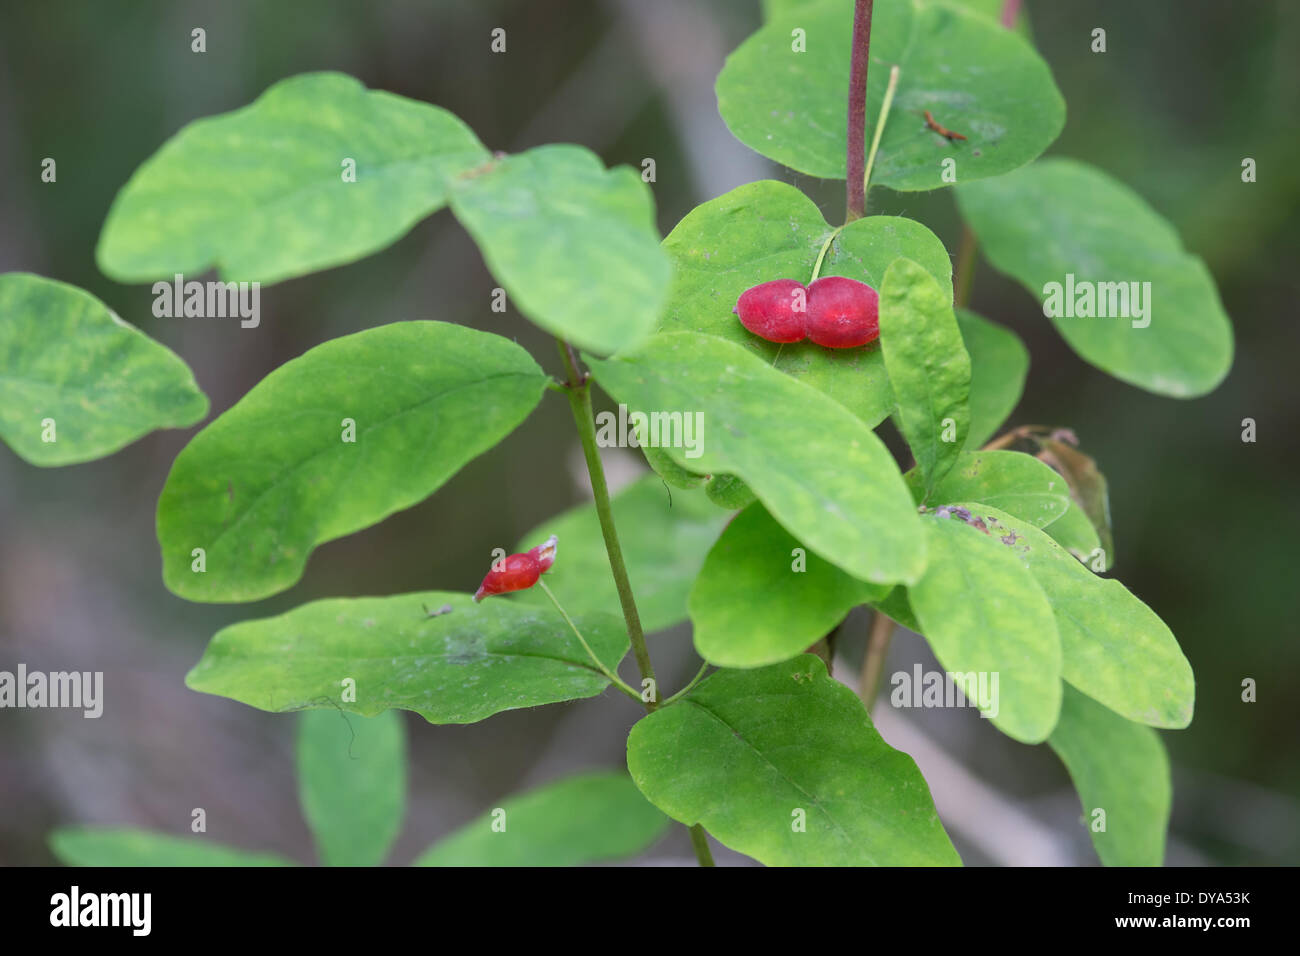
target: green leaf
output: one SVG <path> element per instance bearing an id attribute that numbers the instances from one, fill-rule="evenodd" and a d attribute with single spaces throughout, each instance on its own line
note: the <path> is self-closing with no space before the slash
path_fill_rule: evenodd
<path id="1" fill-rule="evenodd" d="M 1050 602 L 1062 648 L 1062 675 L 1066 681 L 1127 719 L 1157 727 L 1182 728 L 1191 722 L 1195 691 L 1193 673 L 1172 632 L 1154 612 L 1117 581 L 1096 576 L 1049 537 L 1026 522 L 991 507 L 972 503 L 968 506 L 987 523 L 995 541 L 1009 543 L 1007 550 L 1027 567 Z"/>
<path id="2" fill-rule="evenodd" d="M 872 216 L 856 220 L 838 232 L 826 223 L 814 202 L 794 187 L 771 180 L 747 184 L 697 207 L 680 221 L 663 243 L 673 263 L 673 281 L 661 328 L 665 331 L 693 331 L 717 336 L 741 345 L 764 361 L 830 396 L 873 427 L 890 415 L 894 401 L 879 348 L 829 349 L 807 342 L 779 345 L 761 339 L 741 326 L 733 311 L 741 292 L 776 278 L 792 278 L 808 284 L 820 251 L 833 235 L 819 275 L 849 277 L 879 289 L 890 264 L 901 255 L 919 262 L 935 277 L 951 302 L 952 263 L 942 243 L 928 228 L 912 220 L 889 216 Z"/>
<path id="3" fill-rule="evenodd" d="M 139 829 L 119 827 L 73 826 L 57 828 L 48 837 L 51 852 L 62 862 L 70 866 L 107 867 L 234 867 L 294 866 L 294 862 L 275 855 L 241 850 L 197 838 L 176 836 Z"/>
<path id="4" fill-rule="evenodd" d="M 1232 330 L 1212 277 L 1201 259 L 1185 251 L 1174 228 L 1130 189 L 1099 170 L 1077 161 L 1053 158 L 993 181 L 959 187 L 958 202 L 992 265 L 1021 283 L 1039 301 L 1064 339 L 1083 359 L 1121 380 L 1158 394 L 1190 399 L 1213 390 L 1229 371 L 1233 352 Z M 1048 309 L 1078 305 L 1084 289 L 1092 290 L 1110 315 L 1124 310 L 1120 287 L 1131 295 L 1133 281 L 1141 284 L 1144 317 L 1138 318 L 1131 298 L 1128 304 L 1135 317 L 1081 317 L 1076 310 L 1053 318 Z M 1075 295 L 1066 295 L 1072 282 Z"/>
<path id="5" fill-rule="evenodd" d="M 989 701 L 976 701 L 974 693 L 967 695 L 998 728 L 1016 740 L 1033 744 L 1045 740 L 1057 722 L 1061 698 L 1061 645 L 1047 597 L 1016 555 L 995 536 L 968 525 L 955 515 L 947 519 L 928 516 L 924 522 L 929 538 L 930 562 L 922 579 L 908 589 L 908 598 L 926 639 L 946 671 L 961 678 L 959 687 L 984 674 L 991 692 Z"/>
<path id="6" fill-rule="evenodd" d="M 466 125 L 446 110 L 381 91 L 370 91 L 354 78 L 338 73 L 309 73 L 282 80 L 243 109 L 193 122 L 176 134 L 137 170 L 113 202 L 96 251 L 99 267 L 108 275 L 126 283 L 202 272 L 216 265 L 226 280 L 273 282 L 359 259 L 393 243 L 419 221 L 444 205 L 457 178 L 485 162 L 490 155 Z M 355 182 L 345 181 L 345 160 L 355 160 Z"/>
<path id="7" fill-rule="evenodd" d="M 930 507 L 967 502 L 991 505 L 1023 519 L 1040 528 L 1051 524 L 1067 511 L 1070 502 L 1067 483 L 1059 474 L 1033 456 L 1019 452 L 996 450 L 961 454 L 953 468 L 931 494 Z M 904 475 L 916 501 L 920 503 L 924 494 L 921 476 L 916 468 Z"/>
<path id="8" fill-rule="evenodd" d="M 1160 866 L 1163 861 L 1172 795 L 1169 761 L 1157 732 L 1125 719 L 1067 686 L 1059 722 L 1048 742 L 1066 766 L 1082 801 L 1084 820 L 1099 857 L 1106 866 Z M 1105 830 L 1100 832 L 1092 825 L 1099 820 L 1096 810 L 1104 810 Z"/>
<path id="9" fill-rule="evenodd" d="M 433 591 L 378 598 L 348 598 L 314 601 L 275 617 L 237 623 L 219 631 L 185 681 L 192 690 L 231 698 L 262 710 L 280 712 L 322 707 L 370 717 L 390 708 L 412 710 L 434 724 L 472 723 L 503 711 L 595 696 L 609 685 L 554 608 L 544 609 L 493 597 L 476 604 L 468 594 Z M 628 650 L 628 638 L 620 619 L 599 612 L 571 615 L 596 654 L 612 670 Z"/>
<path id="10" fill-rule="evenodd" d="M 769 865 L 956 865 L 961 862 L 939 821 L 926 784 L 910 756 L 890 748 L 875 731 L 858 697 L 845 686 L 829 678 L 821 659 L 804 654 L 794 660 L 756 670 L 715 672 L 680 700 L 645 717 L 633 727 L 628 742 L 628 766 L 638 787 L 660 809 L 686 825 L 700 824 L 725 845 Z"/>
<path id="11" fill-rule="evenodd" d="M 897 422 L 919 466 L 927 498 L 952 467 L 966 442 L 970 421 L 969 397 L 971 382 L 971 364 L 951 304 L 951 295 L 919 264 L 901 257 L 890 266 L 880 292 L 879 315 L 881 349 L 898 404 Z"/>
<path id="12" fill-rule="evenodd" d="M 756 496 L 751 488 L 740 479 L 733 475 L 722 474 L 713 476 L 705 485 L 705 493 L 709 500 L 717 506 L 732 511 L 743 509 L 756 501 Z"/>
<path id="13" fill-rule="evenodd" d="M 885 596 L 890 588 L 858 581 L 805 549 L 778 524 L 759 503 L 752 504 L 733 519 L 709 553 L 691 591 L 689 606 L 697 653 L 717 666 L 749 668 L 780 662 L 799 655 L 832 629 L 853 607 Z"/>
<path id="14" fill-rule="evenodd" d="M 1037 437 L 1040 448 L 1039 457 L 1063 475 L 1070 487 L 1074 505 L 1080 509 L 1094 529 L 1102 555 L 1092 555 L 1089 562 L 1104 566 L 1100 570 L 1110 569 L 1114 561 L 1114 547 L 1107 481 L 1092 458 L 1068 443 L 1051 437 Z"/>
<path id="15" fill-rule="evenodd" d="M 24 460 L 39 467 L 81 463 L 108 455 L 155 429 L 192 426 L 207 414 L 208 402 L 182 359 L 122 320 L 94 296 L 74 286 L 26 273 L 0 274 L 0 436 Z"/>
<path id="16" fill-rule="evenodd" d="M 577 146 L 553 144 L 503 159 L 451 196 L 453 212 L 478 244 L 493 275 L 502 283 L 521 312 L 540 327 L 585 349 L 607 354 L 632 344 L 652 331 L 667 295 L 670 267 L 658 241 L 652 194 L 640 177 L 627 166 L 607 171 L 595 155 Z"/>
<path id="17" fill-rule="evenodd" d="M 701 491 L 668 490 L 655 475 L 645 475 L 621 491 L 612 501 L 614 520 L 644 630 L 664 630 L 687 619 L 687 594 L 708 550 L 729 518 L 709 503 Z M 554 534 L 558 537 L 558 558 L 546 575 L 546 582 L 568 613 L 603 611 L 621 617 L 622 611 L 594 503 L 576 507 L 540 525 L 521 538 L 516 550 L 527 550 Z M 512 599 L 555 611 L 540 589 L 518 592 Z"/>
<path id="18" fill-rule="evenodd" d="M 299 796 L 305 818 L 311 828 L 321 862 L 330 866 L 377 866 L 383 862 L 400 829 L 405 809 L 406 773 L 405 734 L 400 716 L 390 710 L 369 718 L 326 709 L 306 711 L 299 717 L 297 749 Z"/>
<path id="19" fill-rule="evenodd" d="M 1096 530 L 1079 505 L 1072 500 L 1065 512 L 1045 530 L 1048 535 L 1077 559 L 1089 565 L 1094 571 L 1104 571 L 1109 569 L 1110 565 L 1105 563 L 1111 556 L 1100 552 L 1100 541 Z"/>
<path id="20" fill-rule="evenodd" d="M 652 470 L 666 483 L 674 487 L 689 490 L 698 488 L 709 480 L 708 476 L 695 473 L 677 464 L 662 448 L 653 445 L 641 446 L 642 452 Z"/>
<path id="21" fill-rule="evenodd" d="M 963 340 L 971 361 L 970 408 L 970 430 L 966 439 L 966 448 L 973 451 L 987 442 L 1016 408 L 1023 393 L 1029 362 L 1027 349 L 1015 333 L 968 310 L 958 309 L 956 313 Z"/>
<path id="22" fill-rule="evenodd" d="M 921 635 L 921 627 L 911 608 L 906 587 L 896 586 L 884 598 L 870 603 L 872 607 L 898 624 Z"/>
<path id="23" fill-rule="evenodd" d="M 539 401 L 547 380 L 524 349 L 499 336 L 445 323 L 416 321 L 388 325 L 328 341 L 272 372 L 233 407 L 197 435 L 175 460 L 158 504 L 158 528 L 165 582 L 174 593 L 193 601 L 251 601 L 276 593 L 299 581 L 313 547 L 367 527 L 426 498 L 467 462 L 493 446 L 525 419 Z M 194 549 L 204 548 L 205 571 L 198 571 Z M 347 420 L 354 422 L 355 441 L 345 441 Z"/>
<path id="24" fill-rule="evenodd" d="M 776 520 L 810 549 L 854 576 L 875 583 L 911 582 L 923 571 L 925 554 L 916 511 L 891 455 L 880 440 L 859 418 L 817 391 L 778 372 L 740 346 L 711 336 L 688 333 L 658 334 L 634 352 L 608 360 L 588 361 L 601 387 L 631 408 L 649 410 L 698 410 L 704 415 L 699 457 L 687 460 L 680 448 L 667 449 L 675 461 L 705 472 L 732 474 L 746 482 Z"/>
<path id="25" fill-rule="evenodd" d="M 575 866 L 598 861 L 630 857 L 641 853 L 661 837 L 669 825 L 668 819 L 645 800 L 627 775 L 621 772 L 589 772 L 568 778 L 504 800 L 490 812 L 438 841 L 415 861 L 416 866 Z"/>
<path id="26" fill-rule="evenodd" d="M 943 160 L 955 159 L 957 180 L 965 182 L 1001 175 L 1034 159 L 1056 138 L 1064 124 L 1065 104 L 1046 64 L 1023 38 L 977 14 L 918 0 L 875 0 L 867 84 L 866 120 L 869 132 L 877 121 L 892 64 L 900 67 L 897 91 L 876 159 L 872 183 L 903 191 L 943 188 Z M 718 111 L 734 135 L 752 149 L 795 170 L 824 178 L 843 179 L 846 175 L 847 120 L 844 104 L 849 82 L 854 3 L 848 0 L 831 0 L 777 15 L 731 54 L 717 80 Z M 953 143 L 927 128 L 922 111 L 929 109 L 938 123 L 969 137 Z M 806 52 L 796 52 L 795 29 L 805 30 Z"/>

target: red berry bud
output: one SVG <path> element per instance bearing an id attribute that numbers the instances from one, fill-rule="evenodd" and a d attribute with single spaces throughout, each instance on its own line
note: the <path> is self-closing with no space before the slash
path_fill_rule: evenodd
<path id="1" fill-rule="evenodd" d="M 747 330 L 770 342 L 789 343 L 800 341 L 805 338 L 806 290 L 802 283 L 792 279 L 776 279 L 753 287 L 742 293 L 733 311 Z"/>
<path id="2" fill-rule="evenodd" d="M 878 312 L 878 295 L 875 289 L 864 283 L 844 277 L 833 276 L 818 279 L 808 288 L 807 335 L 810 340 L 819 345 L 831 348 L 850 348 L 866 345 L 879 337 Z"/>
<path id="3" fill-rule="evenodd" d="M 545 543 L 526 552 L 508 556 L 495 563 L 472 598 L 477 603 L 485 597 L 529 588 L 536 584 L 541 574 L 548 570 L 554 562 L 557 551 L 557 537 L 553 534 Z"/>

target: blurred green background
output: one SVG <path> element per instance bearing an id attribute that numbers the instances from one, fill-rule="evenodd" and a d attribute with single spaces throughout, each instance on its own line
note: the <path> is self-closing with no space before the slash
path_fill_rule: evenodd
<path id="1" fill-rule="evenodd" d="M 1028 295 L 981 264 L 971 306 L 1017 330 L 1033 356 L 1026 395 L 1012 421 L 1071 426 L 1109 477 L 1119 577 L 1174 628 L 1198 676 L 1196 719 L 1188 731 L 1164 734 L 1176 773 L 1169 864 L 1300 862 L 1300 629 L 1294 624 L 1300 499 L 1292 490 L 1297 451 L 1297 233 L 1300 4 L 1285 0 L 1029 1 L 1034 36 L 1069 104 L 1066 132 L 1052 149 L 1099 165 L 1142 193 L 1210 264 L 1237 332 L 1233 373 L 1213 395 L 1187 403 L 1148 395 L 1087 366 L 1064 345 Z M 227 2 L 65 0 L 5 3 L 0 33 L 0 271 L 27 270 L 82 286 L 186 359 L 219 414 L 272 369 L 324 340 L 387 322 L 417 318 L 453 321 L 513 337 L 555 371 L 553 343 L 517 315 L 490 312 L 491 280 L 471 242 L 444 211 L 374 258 L 262 290 L 262 326 L 246 331 L 230 320 L 153 319 L 149 286 L 121 287 L 96 272 L 93 251 L 108 205 L 132 171 L 186 121 L 245 105 L 275 80 L 307 70 L 341 69 L 376 87 L 443 105 L 466 120 L 490 148 L 513 150 L 553 141 L 580 142 L 612 164 L 656 159 L 659 224 L 665 233 L 695 205 L 754 178 L 779 177 L 808 190 L 832 222 L 843 218 L 843 187 L 777 169 L 732 139 L 717 114 L 711 83 L 727 53 L 761 22 L 759 0 L 370 0 Z M 211 839 L 313 860 L 295 797 L 290 717 L 187 691 L 182 677 L 220 626 L 327 596 L 387 594 L 434 587 L 473 590 L 492 551 L 587 495 L 567 405 L 551 395 L 523 428 L 419 506 L 315 552 L 301 584 L 255 606 L 189 605 L 163 589 L 152 512 L 171 461 L 191 433 L 159 432 L 102 461 L 69 468 L 36 470 L 0 445 L 0 668 L 104 670 L 106 710 L 98 721 L 67 711 L 0 711 L 0 864 L 51 863 L 44 835 L 62 823 L 127 824 L 186 834 L 192 807 L 206 808 Z M 1077 800 L 1053 755 L 1013 743 L 967 711 L 899 711 L 880 716 L 886 737 L 917 757 L 967 863 L 1093 863 Z M 410 812 L 392 861 L 402 862 L 508 794 L 582 767 L 619 766 L 634 710 L 610 694 L 592 701 L 501 715 L 471 727 L 432 727 L 408 715 L 412 757 Z M 960 229 L 950 195 L 875 193 L 874 208 L 923 220 L 955 251 Z M 665 686 L 680 686 L 696 665 L 684 627 L 653 639 Z M 899 634 L 887 670 L 931 660 L 919 638 Z M 684 862 L 691 854 L 680 827 L 645 859 Z M 844 657 L 860 656 L 867 617 L 855 612 L 845 629 Z M 642 467 L 632 453 L 614 451 L 607 464 L 616 482 Z M 39 182 L 42 158 L 57 159 L 58 183 Z M 1258 160 L 1258 183 L 1241 183 L 1241 158 Z M 207 29 L 207 53 L 190 52 L 190 30 Z M 1091 30 L 1107 29 L 1108 53 L 1090 52 Z M 507 53 L 489 51 L 492 28 L 507 29 Z M 1258 443 L 1240 441 L 1244 417 L 1258 421 Z M 1240 701 L 1245 677 L 1258 681 L 1258 703 Z"/>

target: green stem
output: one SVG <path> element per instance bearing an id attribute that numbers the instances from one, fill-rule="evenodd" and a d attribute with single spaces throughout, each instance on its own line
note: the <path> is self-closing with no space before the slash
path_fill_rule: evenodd
<path id="1" fill-rule="evenodd" d="M 597 446 L 589 376 L 579 373 L 576 352 L 570 344 L 562 340 L 557 340 L 561 357 L 567 373 L 567 392 L 583 448 L 602 534 L 622 607 L 631 645 L 642 679 L 651 681 L 655 690 L 654 699 L 647 701 L 636 695 L 650 713 L 658 709 L 658 688 L 613 518 L 608 488 Z M 690 827 L 692 844 L 700 866 L 714 866 L 705 831 L 700 824 Z"/>
<path id="2" fill-rule="evenodd" d="M 537 583 L 555 606 L 557 610 L 569 626 L 596 666 L 616 687 L 635 700 L 640 701 L 640 695 L 632 688 L 623 681 L 602 662 L 588 643 L 570 617 L 558 601 L 543 579 L 539 578 Z"/>
<path id="3" fill-rule="evenodd" d="M 665 700 L 664 705 L 671 703 L 683 696 L 696 686 L 702 678 L 709 665 L 705 660 L 696 674 L 686 686 Z"/>
<path id="4" fill-rule="evenodd" d="M 810 285 L 818 279 L 823 262 L 831 244 L 834 240 L 845 227 L 839 226 L 834 229 L 825 241 L 822 246 L 814 266 L 811 277 L 809 281 Z"/>
<path id="5" fill-rule="evenodd" d="M 711 867 L 715 865 L 707 839 L 707 833 L 699 823 L 689 828 L 692 844 L 700 866 Z"/>
<path id="6" fill-rule="evenodd" d="M 654 689 L 653 699 L 643 702 L 649 712 L 658 708 L 658 686 L 646 645 L 642 626 L 632 591 L 621 546 L 614 523 L 608 488 L 596 440 L 590 381 L 588 377 L 579 373 L 573 348 L 561 340 L 560 351 L 568 376 L 568 397 L 583 449 L 600 526 L 635 659 L 643 681 L 650 680 Z"/>
<path id="7" fill-rule="evenodd" d="M 875 129 L 863 176 L 863 213 L 865 214 L 870 186 L 870 180 L 875 160 L 886 122 L 891 109 L 899 77 L 899 67 L 895 64 L 891 69 L 889 79 L 878 120 Z"/>

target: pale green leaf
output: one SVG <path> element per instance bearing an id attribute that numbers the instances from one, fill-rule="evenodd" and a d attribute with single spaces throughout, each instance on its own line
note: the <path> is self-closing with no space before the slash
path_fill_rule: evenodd
<path id="1" fill-rule="evenodd" d="M 703 491 L 668 490 L 657 476 L 647 474 L 612 498 L 614 521 L 644 630 L 664 630 L 687 619 L 687 594 L 708 550 L 729 518 L 706 500 Z M 599 521 L 593 503 L 576 507 L 541 524 L 520 539 L 517 552 L 537 545 L 553 534 L 558 537 L 558 557 L 545 579 L 561 604 L 570 613 L 601 610 L 620 617 L 622 611 Z M 544 593 L 536 589 L 516 593 L 513 600 L 552 608 Z"/>
<path id="2" fill-rule="evenodd" d="M 1095 571 L 1107 571 L 1110 565 L 1104 562 L 1111 556 L 1100 554 L 1101 545 L 1096 529 L 1078 504 L 1072 500 L 1069 506 L 1063 514 L 1049 526 L 1044 529 L 1048 535 L 1077 559 L 1089 565 Z"/>
<path id="3" fill-rule="evenodd" d="M 637 350 L 605 361 L 589 360 L 597 380 L 607 392 L 633 409 L 700 411 L 703 417 L 699 458 L 686 459 L 681 448 L 667 449 L 674 460 L 701 472 L 734 474 L 750 487 L 774 518 L 811 550 L 856 577 L 877 583 L 911 582 L 924 570 L 924 545 L 914 505 L 887 449 L 862 420 L 814 389 L 776 371 L 742 347 L 712 336 L 689 333 L 668 333 L 655 336 Z"/>
<path id="4" fill-rule="evenodd" d="M 897 91 L 876 159 L 872 182 L 897 190 L 928 190 L 945 186 L 943 160 L 953 159 L 959 183 L 1001 175 L 1034 159 L 1055 139 L 1064 125 L 1065 105 L 1048 68 L 1026 40 L 981 15 L 923 0 L 874 0 L 866 106 L 868 133 L 877 122 L 891 66 L 901 67 Z M 719 111 L 734 135 L 753 150 L 799 171 L 824 178 L 843 179 L 846 174 L 847 120 L 845 101 L 849 85 L 853 0 L 827 0 L 778 14 L 730 55 L 716 83 Z M 922 111 L 929 109 L 938 123 L 967 137 L 954 143 L 927 128 Z M 800 52 L 793 31 L 804 30 L 805 49 Z"/>
<path id="5" fill-rule="evenodd" d="M 735 475 L 714 475 L 705 485 L 705 492 L 708 499 L 717 506 L 733 512 L 744 508 L 756 501 L 756 496 L 751 488 Z"/>
<path id="6" fill-rule="evenodd" d="M 926 500 L 954 465 L 965 444 L 970 423 L 971 364 L 951 304 L 951 294 L 919 264 L 903 257 L 890 265 L 880 292 L 879 319 L 881 349 L 898 405 L 896 420 L 918 464 Z"/>
<path id="7" fill-rule="evenodd" d="M 635 856 L 661 838 L 670 821 L 647 801 L 624 772 L 592 772 L 576 775 L 500 801 L 492 810 L 437 842 L 415 861 L 416 866 L 554 867 L 570 866 Z"/>
<path id="8" fill-rule="evenodd" d="M 709 480 L 708 476 L 696 473 L 679 465 L 660 447 L 653 445 L 641 446 L 642 452 L 653 471 L 668 485 L 686 490 L 697 489 Z"/>
<path id="9" fill-rule="evenodd" d="M 633 727 L 628 742 L 628 763 L 633 779 L 652 803 L 687 826 L 698 823 L 723 844 L 769 865 L 956 865 L 961 862 L 938 819 L 927 785 L 910 757 L 889 747 L 875 731 L 860 700 L 850 689 L 828 677 L 821 659 L 804 654 L 794 660 L 755 670 L 715 672 L 680 700 L 645 717 Z"/>
<path id="10" fill-rule="evenodd" d="M 928 515 L 924 523 L 929 537 L 929 564 L 922 579 L 908 589 L 908 600 L 936 657 L 950 675 L 960 675 L 959 685 L 974 684 L 973 677 L 990 690 L 989 699 L 972 701 L 1002 732 L 1024 743 L 1038 743 L 1046 739 L 1057 722 L 1061 698 L 1061 644 L 1046 595 L 1015 554 L 994 535 L 966 523 L 956 515 L 945 519 Z"/>
<path id="11" fill-rule="evenodd" d="M 610 685 L 554 608 L 534 607 L 493 596 L 476 605 L 468 594 L 435 591 L 385 597 L 329 599 L 308 603 L 279 616 L 237 623 L 219 631 L 185 681 L 193 690 L 232 698 L 262 710 L 279 712 L 321 707 L 370 717 L 390 708 L 412 710 L 434 724 L 472 723 L 502 711 L 594 696 Z M 614 669 L 629 647 L 623 622 L 601 612 L 570 615 L 604 665 Z"/>
<path id="12" fill-rule="evenodd" d="M 359 259 L 389 245 L 445 203 L 456 178 L 483 164 L 491 155 L 462 121 L 443 109 L 386 92 L 369 90 L 349 75 L 325 72 L 299 75 L 276 83 L 247 107 L 191 123 L 170 139 L 138 169 L 116 197 L 99 240 L 97 260 L 104 273 L 126 283 L 201 273 L 216 265 L 224 279 L 269 283 Z M 346 177 L 348 160 L 355 161 L 355 182 Z"/>
<path id="13" fill-rule="evenodd" d="M 1228 372 L 1233 356 L 1233 333 L 1212 276 L 1201 259 L 1185 251 L 1174 228 L 1134 192 L 1105 173 L 1075 160 L 1052 158 L 996 180 L 965 186 L 958 189 L 958 202 L 993 267 L 1019 281 L 1039 303 L 1070 346 L 1086 361 L 1126 382 L 1158 394 L 1190 399 L 1213 390 Z M 1093 301 L 1083 316 L 1084 296 Z"/>
<path id="14" fill-rule="evenodd" d="M 382 863 L 401 828 L 405 809 L 406 773 L 405 731 L 399 714 L 389 710 L 368 718 L 329 709 L 305 711 L 299 718 L 297 748 L 299 797 L 305 818 L 312 832 L 321 862 L 331 866 L 375 866 Z"/>
<path id="15" fill-rule="evenodd" d="M 478 243 L 488 266 L 520 311 L 540 327 L 585 349 L 607 354 L 632 344 L 653 330 L 667 294 L 670 268 L 655 227 L 653 197 L 647 185 L 627 166 L 607 171 L 595 155 L 578 146 L 553 144 L 505 158 L 471 179 L 451 197 L 453 212 Z"/>
<path id="16" fill-rule="evenodd" d="M 872 607 L 898 624 L 921 635 L 921 627 L 911 608 L 906 587 L 900 585 L 894 588 L 882 599 L 871 602 Z"/>
<path id="17" fill-rule="evenodd" d="M 963 340 L 971 361 L 970 408 L 970 429 L 966 439 L 967 450 L 976 450 L 990 439 L 1016 408 L 1023 393 L 1029 365 L 1029 354 L 1019 337 L 1008 329 L 964 309 L 957 309 L 956 313 Z"/>
<path id="18" fill-rule="evenodd" d="M 1007 543 L 1007 551 L 1019 559 L 1032 574 L 1050 602 L 1062 648 L 1062 676 L 1069 683 L 1126 718 L 1156 727 L 1183 728 L 1192 718 L 1195 689 L 1192 670 L 1170 629 L 1152 610 L 1117 581 L 1098 577 L 1039 529 L 992 506 L 969 503 L 970 510 L 985 521 L 993 535 L 992 540 Z"/>
<path id="19" fill-rule="evenodd" d="M 360 530 L 426 498 L 466 463 L 493 446 L 525 419 L 539 401 L 547 380 L 525 350 L 502 337 L 446 323 L 415 321 L 387 325 L 329 341 L 278 368 L 194 438 L 176 459 L 159 501 L 157 523 L 166 586 L 179 595 L 193 601 L 250 601 L 279 592 L 301 579 L 309 555 L 315 546 Z M 204 570 L 199 570 L 195 549 L 203 549 Z M 345 441 L 351 420 L 355 441 Z"/>
<path id="20" fill-rule="evenodd" d="M 952 264 L 944 246 L 929 229 L 910 219 L 879 215 L 856 220 L 838 232 L 825 221 L 814 203 L 793 186 L 773 181 L 760 181 L 743 186 L 699 206 L 681 220 L 663 243 L 673 262 L 673 281 L 661 328 L 666 331 L 693 331 L 717 336 L 741 345 L 770 365 L 824 392 L 874 427 L 891 414 L 893 398 L 878 345 L 847 349 L 824 348 L 807 341 L 783 345 L 767 342 L 742 327 L 733 311 L 740 294 L 753 286 L 782 277 L 810 283 L 817 257 L 832 235 L 819 276 L 845 276 L 879 289 L 890 264 L 901 255 L 919 262 L 939 283 L 950 302 L 952 293 Z"/>
<path id="21" fill-rule="evenodd" d="M 993 506 L 1023 519 L 1040 528 L 1048 526 L 1066 512 L 1070 503 L 1069 490 L 1064 478 L 1037 458 L 1020 452 L 997 450 L 962 454 L 952 469 L 931 494 L 929 508 L 964 502 L 976 502 Z M 922 500 L 924 489 L 919 471 L 913 469 L 904 476 L 918 504 Z"/>
<path id="22" fill-rule="evenodd" d="M 1169 759 L 1157 732 L 1125 719 L 1068 686 L 1062 703 L 1061 718 L 1048 743 L 1065 764 L 1082 800 L 1083 820 L 1102 863 L 1108 866 L 1162 866 L 1172 795 Z M 1104 830 L 1095 825 L 1104 822 Z"/>
<path id="23" fill-rule="evenodd" d="M 24 461 L 41 466 L 68 465 L 107 456 L 154 429 L 191 426 L 205 416 L 209 405 L 188 367 L 177 355 L 122 320 L 91 294 L 71 285 L 24 273 L 0 274 L 0 436 Z"/>
<path id="24" fill-rule="evenodd" d="M 752 504 L 733 519 L 709 553 L 691 591 L 689 604 L 696 650 L 704 658 L 717 666 L 751 668 L 783 661 L 802 653 L 839 623 L 852 607 L 884 597 L 890 588 L 858 581 L 805 549 L 778 524 L 759 503 Z"/>
<path id="25" fill-rule="evenodd" d="M 294 866 L 294 862 L 275 855 L 235 849 L 202 838 L 184 837 L 127 827 L 72 826 L 55 829 L 48 837 L 51 852 L 62 862 L 70 866 L 101 867 L 235 867 Z"/>

